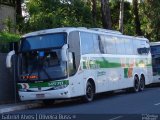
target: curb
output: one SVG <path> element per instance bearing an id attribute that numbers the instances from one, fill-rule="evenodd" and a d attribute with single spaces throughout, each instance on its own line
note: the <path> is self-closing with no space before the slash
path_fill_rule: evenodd
<path id="1" fill-rule="evenodd" d="M 26 104 L 13 104 L 12 106 L 8 106 L 3 108 L 0 108 L 0 114 L 10 112 L 21 110 L 23 110 L 33 108 L 40 107 L 43 105 L 40 103 L 30 103 Z"/>

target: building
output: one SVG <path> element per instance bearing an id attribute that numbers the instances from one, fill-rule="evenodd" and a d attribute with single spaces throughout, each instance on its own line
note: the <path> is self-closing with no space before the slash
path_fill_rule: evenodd
<path id="1" fill-rule="evenodd" d="M 14 32 L 15 32 L 16 18 L 15 2 L 15 1 L 16 0 L 0 0 L 0 31 L 2 31 L 6 28 L 6 24 L 5 23 L 6 19 L 9 19 L 11 22 L 11 31 Z"/>

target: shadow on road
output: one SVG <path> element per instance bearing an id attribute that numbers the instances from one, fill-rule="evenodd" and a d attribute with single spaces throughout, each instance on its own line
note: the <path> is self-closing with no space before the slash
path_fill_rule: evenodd
<path id="1" fill-rule="evenodd" d="M 64 107 L 62 108 L 66 107 L 77 106 L 87 104 L 91 104 L 96 103 L 102 100 L 107 99 L 112 99 L 117 97 L 121 95 L 128 94 L 137 94 L 135 93 L 129 93 L 124 90 L 121 90 L 117 91 L 107 92 L 96 94 L 94 99 L 95 100 L 89 103 L 85 103 L 82 98 L 83 97 L 69 99 L 67 100 L 56 100 L 55 103 L 54 103 L 50 105 L 44 105 L 40 108 L 59 108 Z"/>
<path id="2" fill-rule="evenodd" d="M 160 87 L 160 84 L 153 84 L 148 86 L 147 86 L 145 90 L 142 92 L 137 93 L 129 92 L 125 90 L 120 90 L 109 92 L 107 92 L 96 94 L 94 101 L 90 103 L 86 103 L 81 99 L 83 98 L 75 98 L 64 100 L 56 100 L 55 103 L 48 105 L 42 105 L 41 108 L 57 108 L 77 106 L 88 104 L 92 104 L 108 99 L 112 99 L 120 96 L 123 95 L 139 94 L 143 94 L 144 92 L 148 92 L 150 90 L 155 88 Z"/>

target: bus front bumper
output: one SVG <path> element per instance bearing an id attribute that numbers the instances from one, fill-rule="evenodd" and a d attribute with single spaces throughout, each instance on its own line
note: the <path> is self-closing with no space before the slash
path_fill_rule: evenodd
<path id="1" fill-rule="evenodd" d="M 51 99 L 59 99 L 70 98 L 70 94 L 69 93 L 68 88 L 64 88 L 64 89 L 53 90 L 47 91 L 30 92 L 25 92 L 19 91 L 19 93 L 18 91 L 19 95 L 21 101 L 32 100 L 36 100 Z"/>

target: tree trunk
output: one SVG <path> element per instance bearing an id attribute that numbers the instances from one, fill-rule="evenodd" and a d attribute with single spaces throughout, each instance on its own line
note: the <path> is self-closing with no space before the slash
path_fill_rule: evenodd
<path id="1" fill-rule="evenodd" d="M 109 0 L 101 0 L 101 8 L 102 18 L 102 22 L 103 28 L 107 29 L 111 29 L 111 17 L 110 13 Z"/>
<path id="2" fill-rule="evenodd" d="M 19 18 L 23 17 L 22 16 L 22 11 L 21 4 L 21 0 L 16 0 L 16 10 L 17 22 L 19 22 Z"/>
<path id="3" fill-rule="evenodd" d="M 123 27 L 124 29 L 123 24 L 124 10 L 124 0 L 120 0 L 120 8 L 119 21 L 119 29 L 123 35 L 124 31 Z"/>
<path id="4" fill-rule="evenodd" d="M 139 18 L 138 9 L 138 0 L 134 0 L 132 1 L 133 3 L 133 11 L 135 24 L 136 30 L 136 35 L 142 36 L 140 35 L 142 35 L 141 26 Z"/>
<path id="5" fill-rule="evenodd" d="M 97 4 L 96 0 L 92 0 L 92 16 L 93 22 L 93 26 L 96 26 L 97 18 L 96 20 L 97 8 Z"/>

